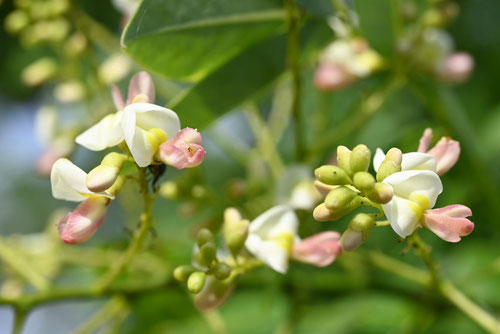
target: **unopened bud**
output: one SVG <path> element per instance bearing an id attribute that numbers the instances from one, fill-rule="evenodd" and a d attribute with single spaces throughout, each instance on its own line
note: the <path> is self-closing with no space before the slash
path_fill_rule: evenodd
<path id="1" fill-rule="evenodd" d="M 350 155 L 350 171 L 353 173 L 362 172 L 366 172 L 370 166 L 371 158 L 371 153 L 367 146 L 360 144 L 355 147 L 352 151 Z"/>
<path id="2" fill-rule="evenodd" d="M 459 83 L 464 81 L 468 79 L 474 68 L 474 60 L 471 55 L 465 52 L 457 52 L 450 55 L 446 58 L 441 66 L 438 71 L 438 76 L 443 80 L 452 83 Z"/>
<path id="3" fill-rule="evenodd" d="M 203 288 L 205 284 L 206 279 L 206 275 L 204 272 L 196 271 L 198 272 L 193 272 L 189 277 L 187 281 L 187 286 L 189 291 L 193 294 L 198 294 Z"/>
<path id="4" fill-rule="evenodd" d="M 363 237 L 362 232 L 356 231 L 355 231 L 349 227 L 344 232 L 341 237 L 339 242 L 341 247 L 343 251 L 352 251 L 358 248 L 363 242 Z"/>
<path id="5" fill-rule="evenodd" d="M 9 32 L 10 33 L 14 34 L 19 32 L 27 26 L 29 22 L 29 18 L 26 12 L 22 10 L 18 10 L 11 12 L 5 19 L 4 24 L 5 30 Z"/>
<path id="6" fill-rule="evenodd" d="M 41 84 L 53 77 L 57 71 L 57 66 L 56 62 L 52 59 L 48 58 L 42 58 L 27 66 L 22 72 L 22 80 L 26 85 L 31 86 L 36 86 Z"/>
<path id="7" fill-rule="evenodd" d="M 64 45 L 64 50 L 65 54 L 69 57 L 75 57 L 79 55 L 87 48 L 88 44 L 86 37 L 81 33 L 80 32 L 76 32 L 68 38 Z"/>
<path id="8" fill-rule="evenodd" d="M 393 191 L 392 187 L 384 183 L 376 183 L 373 189 L 368 195 L 369 199 L 376 203 L 382 204 L 386 204 L 387 203 L 392 199 L 393 195 Z"/>
<path id="9" fill-rule="evenodd" d="M 87 186 L 91 191 L 96 192 L 101 192 L 106 190 L 111 187 L 115 183 L 124 164 L 127 160 L 127 156 L 114 152 L 113 152 L 106 155 L 101 162 L 101 164 L 93 169 L 87 176 L 86 181 Z"/>
<path id="10" fill-rule="evenodd" d="M 197 244 L 200 249 L 201 249 L 201 247 L 207 243 L 211 242 L 212 244 L 214 241 L 214 236 L 212 232 L 208 229 L 207 228 L 203 228 L 201 229 L 200 229 L 197 235 Z"/>
<path id="11" fill-rule="evenodd" d="M 374 220 L 372 216 L 367 214 L 361 213 L 355 216 L 351 221 L 347 229 L 343 234 L 340 240 L 340 244 L 343 250 L 350 251 L 357 249 L 368 237 L 374 224 Z"/>
<path id="12" fill-rule="evenodd" d="M 331 191 L 327 196 L 324 202 L 327 208 L 332 211 L 341 210 L 349 204 L 358 194 L 357 192 L 344 186 L 341 186 Z"/>
<path id="13" fill-rule="evenodd" d="M 317 179 L 321 182 L 331 185 L 345 185 L 353 183 L 347 174 L 341 167 L 330 165 L 325 165 L 320 167 L 315 170 L 315 175 Z"/>
<path id="14" fill-rule="evenodd" d="M 160 195 L 165 198 L 168 199 L 173 200 L 177 198 L 179 193 L 178 186 L 176 182 L 172 181 L 168 181 L 163 183 L 160 187 Z"/>
<path id="15" fill-rule="evenodd" d="M 367 193 L 371 192 L 374 188 L 376 182 L 374 176 L 371 174 L 367 172 L 358 172 L 354 175 L 353 180 L 353 184 L 355 187 L 363 192 Z"/>
<path id="16" fill-rule="evenodd" d="M 132 67 L 132 63 L 128 57 L 124 54 L 118 53 L 110 57 L 99 67 L 98 72 L 99 77 L 103 82 L 107 84 L 111 84 L 119 81 L 125 77 L 130 71 Z"/>
<path id="17" fill-rule="evenodd" d="M 250 221 L 241 219 L 241 216 L 237 210 L 232 208 L 228 208 L 230 209 L 226 209 L 224 216 L 224 221 L 223 232 L 224 238 L 229 249 L 234 256 L 238 254 L 243 247 L 248 236 Z"/>
<path id="18" fill-rule="evenodd" d="M 214 276 L 215 277 L 220 280 L 223 280 L 229 277 L 231 273 L 231 269 L 226 263 L 220 262 L 216 264 L 211 268 L 211 269 Z"/>
<path id="19" fill-rule="evenodd" d="M 313 216 L 316 220 L 321 221 L 328 221 L 332 220 L 333 221 L 341 218 L 348 214 L 357 208 L 362 204 L 363 200 L 359 197 L 355 197 L 355 198 L 342 208 L 337 210 L 329 210 L 325 204 L 326 203 L 322 203 L 315 208 L 313 212 Z"/>
<path id="20" fill-rule="evenodd" d="M 334 189 L 338 187 L 339 186 L 334 186 L 328 185 L 317 180 L 314 181 L 314 186 L 319 192 L 323 197 L 325 197 Z"/>
<path id="21" fill-rule="evenodd" d="M 214 242 L 208 242 L 201 246 L 200 248 L 197 259 L 200 265 L 207 267 L 210 267 L 214 260 L 216 260 L 216 246 Z"/>
<path id="22" fill-rule="evenodd" d="M 328 221 L 333 219 L 333 212 L 328 209 L 324 203 L 320 203 L 313 211 L 313 217 L 318 221 Z"/>
<path id="23" fill-rule="evenodd" d="M 338 166 L 344 170 L 347 174 L 352 175 L 352 173 L 350 167 L 350 162 L 351 150 L 344 146 L 341 145 L 337 147 L 337 162 Z"/>
<path id="24" fill-rule="evenodd" d="M 177 267 L 176 267 L 173 273 L 173 276 L 177 281 L 185 283 L 188 279 L 191 274 L 197 270 L 192 266 L 190 265 L 182 265 Z"/>
<path id="25" fill-rule="evenodd" d="M 228 298 L 231 293 L 233 289 L 234 284 L 228 280 L 219 280 L 209 275 L 206 280 L 205 286 L 201 292 L 194 296 L 194 304 L 197 309 L 201 311 L 209 311 L 214 309 L 221 305 Z"/>
<path id="26" fill-rule="evenodd" d="M 391 148 L 387 153 L 385 159 L 381 164 L 377 173 L 377 181 L 380 182 L 390 175 L 401 171 L 402 154 L 401 150 L 395 148 Z"/>

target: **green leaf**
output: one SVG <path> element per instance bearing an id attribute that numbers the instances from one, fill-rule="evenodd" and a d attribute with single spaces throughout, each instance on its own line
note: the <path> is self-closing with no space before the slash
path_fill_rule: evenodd
<path id="1" fill-rule="evenodd" d="M 264 41 L 252 47 L 228 62 L 194 86 L 176 98 L 172 100 L 168 107 L 176 111 L 183 121 L 189 121 L 189 126 L 201 129 L 207 126 L 211 121 L 267 88 L 286 70 L 286 35 L 282 34 Z M 301 37 L 303 57 L 310 55 L 326 44 L 332 33 L 324 22 L 309 22 L 302 30 Z"/>
<path id="2" fill-rule="evenodd" d="M 201 79 L 250 46 L 258 42 L 284 31 L 285 27 L 284 21 L 285 15 L 281 0 L 181 0 L 144 0 L 124 31 L 122 37 L 122 43 L 126 53 L 146 68 L 151 71 L 172 79 L 189 80 Z"/>
<path id="3" fill-rule="evenodd" d="M 393 0 L 379 0 L 375 1 L 371 0 L 356 0 L 356 9 L 359 16 L 361 32 L 364 38 L 365 37 L 372 47 L 384 56 L 390 56 L 393 54 L 395 43 L 395 30 L 399 23 L 397 13 L 395 13 L 396 6 Z"/>

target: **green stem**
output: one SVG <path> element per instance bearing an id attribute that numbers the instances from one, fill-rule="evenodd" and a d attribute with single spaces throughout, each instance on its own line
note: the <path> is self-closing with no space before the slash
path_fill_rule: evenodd
<path id="1" fill-rule="evenodd" d="M 14 318 L 14 324 L 12 332 L 12 334 L 21 334 L 23 329 L 25 320 L 27 315 L 27 312 L 23 310 L 17 309 L 15 309 Z"/>
<path id="2" fill-rule="evenodd" d="M 436 288 L 437 287 L 440 279 L 439 274 L 439 270 L 438 265 L 433 259 L 431 254 L 432 248 L 423 241 L 419 236 L 416 230 L 409 238 L 410 244 L 415 248 L 417 255 L 421 257 L 428 269 L 432 279 L 432 282 Z"/>
<path id="3" fill-rule="evenodd" d="M 107 322 L 109 321 L 122 312 L 127 308 L 127 304 L 125 300 L 122 296 L 116 296 L 106 303 L 101 309 L 79 328 L 72 333 L 75 334 L 90 334 L 94 333 Z"/>
<path id="4" fill-rule="evenodd" d="M 41 274 L 29 263 L 25 259 L 21 257 L 17 254 L 7 245 L 6 245 L 2 239 L 0 239 L 0 258 L 14 271 L 38 290 L 46 290 L 50 287 L 50 282 Z"/>
<path id="5" fill-rule="evenodd" d="M 287 62 L 292 75 L 293 90 L 292 103 L 292 112 L 295 122 L 296 152 L 297 160 L 302 161 L 305 155 L 303 127 L 301 108 L 301 91 L 302 87 L 301 74 L 301 70 L 299 61 L 300 53 L 299 26 L 298 9 L 295 3 L 295 0 L 284 0 L 284 3 L 287 15 L 288 32 L 287 47 Z"/>
<path id="6" fill-rule="evenodd" d="M 121 258 L 117 261 L 101 279 L 96 282 L 96 290 L 101 292 L 109 288 L 120 274 L 121 274 L 130 263 L 139 250 L 141 249 L 147 234 L 151 227 L 152 221 L 152 209 L 156 194 L 150 195 L 148 188 L 148 184 L 146 176 L 146 168 L 139 168 L 140 178 L 140 185 L 143 196 L 144 208 L 140 219 L 139 228 L 134 231 L 133 239 L 128 248 Z"/>

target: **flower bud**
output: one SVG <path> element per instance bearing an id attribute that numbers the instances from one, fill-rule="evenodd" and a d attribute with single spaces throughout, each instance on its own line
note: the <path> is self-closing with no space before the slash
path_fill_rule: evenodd
<path id="1" fill-rule="evenodd" d="M 178 169 L 189 168 L 195 167 L 199 165 L 204 161 L 206 154 L 205 150 L 202 146 L 202 137 L 200 133 L 194 129 L 186 128 L 182 130 L 174 137 L 161 144 L 158 155 L 158 159 L 162 162 Z"/>
<path id="2" fill-rule="evenodd" d="M 197 271 L 192 273 L 189 277 L 187 281 L 187 286 L 189 291 L 193 294 L 198 294 L 203 288 L 205 284 L 206 278 L 206 274 L 203 272 Z"/>
<path id="3" fill-rule="evenodd" d="M 325 165 L 320 167 L 315 170 L 315 175 L 317 179 L 321 182 L 331 185 L 345 185 L 353 183 L 346 172 L 341 168 L 337 166 L 329 165 Z"/>
<path id="4" fill-rule="evenodd" d="M 470 54 L 463 52 L 457 52 L 450 55 L 446 58 L 441 66 L 438 71 L 438 74 L 441 79 L 451 83 L 459 83 L 464 81 L 468 79 L 472 72 L 474 68 L 474 60 Z"/>
<path id="5" fill-rule="evenodd" d="M 207 228 L 203 228 L 201 229 L 200 229 L 197 235 L 197 244 L 200 249 L 201 249 L 201 247 L 207 243 L 212 242 L 213 244 L 214 240 L 214 236 L 212 232 L 208 229 Z"/>
<path id="6" fill-rule="evenodd" d="M 314 187 L 318 190 L 322 197 L 326 197 L 332 190 L 338 187 L 339 186 L 334 186 L 328 185 L 317 180 L 315 180 L 314 183 Z"/>
<path id="7" fill-rule="evenodd" d="M 351 202 L 358 194 L 358 193 L 347 187 L 341 186 L 331 191 L 327 196 L 324 203 L 327 208 L 332 211 L 341 210 Z"/>
<path id="8" fill-rule="evenodd" d="M 353 173 L 362 172 L 366 172 L 370 166 L 371 158 L 371 153 L 367 146 L 360 144 L 355 147 L 352 151 L 350 155 L 350 171 Z"/>
<path id="9" fill-rule="evenodd" d="M 352 172 L 350 168 L 350 162 L 351 150 L 344 146 L 341 145 L 337 147 L 337 162 L 338 166 L 344 170 L 348 175 L 352 175 Z"/>
<path id="10" fill-rule="evenodd" d="M 220 262 L 211 267 L 211 270 L 215 278 L 219 280 L 223 280 L 229 277 L 231 273 L 231 269 L 226 263 Z"/>
<path id="11" fill-rule="evenodd" d="M 163 183 L 160 187 L 160 195 L 165 198 L 168 199 L 172 200 L 177 199 L 178 195 L 179 195 L 179 191 L 177 183 L 173 181 L 168 181 Z"/>
<path id="12" fill-rule="evenodd" d="M 336 91 L 341 89 L 349 85 L 355 81 L 355 77 L 350 73 L 341 65 L 328 63 L 324 63 L 319 65 L 315 72 L 314 81 L 315 86 L 320 90 L 325 91 Z"/>
<path id="13" fill-rule="evenodd" d="M 103 62 L 100 66 L 98 70 L 99 79 L 107 84 L 112 84 L 119 81 L 125 77 L 129 73 L 132 68 L 132 63 L 130 59 L 125 55 L 121 53 L 118 53 L 111 56 Z"/>
<path id="14" fill-rule="evenodd" d="M 210 267 L 212 263 L 216 258 L 216 246 L 214 242 L 207 242 L 200 247 L 199 251 L 196 255 L 196 261 L 201 265 L 205 267 Z"/>
<path id="15" fill-rule="evenodd" d="M 392 198 L 393 196 L 393 191 L 392 187 L 384 183 L 382 183 L 376 182 L 373 189 L 368 195 L 369 199 L 376 203 L 381 204 L 385 204 L 389 202 Z"/>
<path id="16" fill-rule="evenodd" d="M 357 249 L 368 237 L 374 224 L 374 220 L 372 216 L 367 214 L 361 213 L 355 216 L 351 221 L 347 229 L 343 234 L 340 240 L 340 244 L 343 250 L 350 251 Z"/>
<path id="17" fill-rule="evenodd" d="M 313 211 L 313 217 L 318 221 L 328 221 L 333 219 L 333 212 L 328 209 L 324 203 L 320 203 Z"/>
<path id="18" fill-rule="evenodd" d="M 186 283 L 188 279 L 191 274 L 196 271 L 195 267 L 194 267 L 190 265 L 182 265 L 177 267 L 176 267 L 173 273 L 173 276 L 177 281 Z"/>
<path id="19" fill-rule="evenodd" d="M 314 235 L 294 244 L 293 249 L 293 259 L 319 267 L 324 267 L 332 263 L 342 252 L 339 242 L 340 236 L 339 232 L 327 231 Z"/>
<path id="20" fill-rule="evenodd" d="M 26 12 L 22 10 L 16 10 L 12 12 L 6 17 L 5 16 L 4 26 L 6 31 L 12 34 L 15 34 L 19 32 L 25 28 L 29 23 L 29 18 Z"/>
<path id="21" fill-rule="evenodd" d="M 95 167 L 93 170 L 88 173 L 86 180 L 86 184 L 89 189 L 94 192 L 101 192 L 106 190 L 114 184 L 118 177 L 120 172 L 123 165 L 127 160 L 127 158 L 125 155 L 113 152 L 106 155 L 99 166 Z"/>
<path id="22" fill-rule="evenodd" d="M 355 187 L 363 192 L 368 193 L 372 191 L 374 189 L 375 185 L 375 179 L 372 174 L 371 174 L 367 172 L 358 172 L 354 175 L 353 180 L 353 184 Z"/>
<path id="23" fill-rule="evenodd" d="M 90 197 L 78 205 L 76 209 L 65 216 L 58 224 L 58 232 L 63 242 L 74 245 L 83 243 L 91 238 L 104 221 L 106 215 L 107 207 L 111 201 L 107 198 L 98 196 L 100 197 Z"/>
<path id="24" fill-rule="evenodd" d="M 387 153 L 385 159 L 380 166 L 377 175 L 377 181 L 381 182 L 388 176 L 397 172 L 401 172 L 402 153 L 400 149 L 395 148 L 391 148 Z"/>
<path id="25" fill-rule="evenodd" d="M 216 308 L 225 302 L 232 292 L 233 290 L 233 285 L 230 279 L 223 280 L 219 280 L 213 277 L 208 276 L 204 287 L 201 292 L 194 296 L 194 304 L 197 309 L 201 311 L 209 311 Z"/>
<path id="26" fill-rule="evenodd" d="M 26 85 L 31 86 L 35 86 L 39 85 L 52 78 L 56 73 L 58 68 L 56 63 L 53 59 L 49 58 L 42 58 L 27 66 L 22 72 L 22 80 Z"/>
<path id="27" fill-rule="evenodd" d="M 355 197 L 352 201 L 342 208 L 337 210 L 329 210 L 325 204 L 326 203 L 322 203 L 315 208 L 313 212 L 313 215 L 316 220 L 321 221 L 337 220 L 348 214 L 360 206 L 363 200 L 359 197 Z"/>
<path id="28" fill-rule="evenodd" d="M 232 208 L 228 208 L 230 209 L 226 209 L 224 222 L 223 231 L 224 238 L 229 249 L 234 257 L 238 254 L 242 248 L 248 236 L 249 227 L 250 223 L 248 220 L 243 220 L 237 210 Z"/>

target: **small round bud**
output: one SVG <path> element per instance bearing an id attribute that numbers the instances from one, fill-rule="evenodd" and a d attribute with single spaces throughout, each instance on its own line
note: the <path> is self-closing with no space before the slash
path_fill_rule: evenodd
<path id="1" fill-rule="evenodd" d="M 248 236 L 248 231 L 250 223 L 248 220 L 243 220 L 238 212 L 234 208 L 234 211 L 230 208 L 225 211 L 225 219 L 223 228 L 223 232 L 224 238 L 229 249 L 234 256 L 238 254 L 243 247 L 246 240 Z"/>
<path id="2" fill-rule="evenodd" d="M 352 228 L 348 227 L 347 229 L 342 235 L 339 242 L 341 247 L 343 251 L 352 251 L 358 248 L 363 242 L 363 236 L 362 232 L 358 231 L 354 231 Z"/>
<path id="3" fill-rule="evenodd" d="M 216 264 L 211 268 L 211 269 L 215 277 L 220 280 L 223 280 L 229 277 L 231 273 L 231 269 L 226 263 L 220 262 Z"/>
<path id="4" fill-rule="evenodd" d="M 349 224 L 350 228 L 354 230 L 354 231 L 358 231 L 363 233 L 363 241 L 365 241 L 370 233 L 374 225 L 374 218 L 370 215 L 363 213 L 358 213 L 360 214 L 356 214 Z"/>
<path id="5" fill-rule="evenodd" d="M 94 192 L 100 192 L 104 191 L 112 186 L 116 180 L 119 174 L 120 170 L 114 166 L 100 165 L 89 172 L 86 178 L 86 184 L 88 189 Z"/>
<path id="6" fill-rule="evenodd" d="M 200 249 L 205 244 L 211 242 L 213 243 L 214 241 L 214 236 L 212 232 L 210 230 L 206 228 L 201 228 L 203 229 L 200 229 L 197 235 L 197 244 Z"/>
<path id="7" fill-rule="evenodd" d="M 320 203 L 313 211 L 313 217 L 318 221 L 328 221 L 332 219 L 333 219 L 333 212 L 328 209 L 324 203 Z"/>
<path id="8" fill-rule="evenodd" d="M 359 144 L 352 151 L 350 155 L 350 171 L 353 173 L 362 172 L 366 172 L 370 166 L 371 158 L 371 152 L 366 145 Z"/>
<path id="9" fill-rule="evenodd" d="M 179 190 L 176 182 L 172 181 L 168 181 L 163 183 L 160 187 L 160 195 L 165 198 L 168 199 L 173 200 L 177 198 L 179 193 Z"/>
<path id="10" fill-rule="evenodd" d="M 341 168 L 337 166 L 329 165 L 325 165 L 320 167 L 315 170 L 315 175 L 317 179 L 321 182 L 331 185 L 345 185 L 353 183 L 346 172 Z"/>
<path id="11" fill-rule="evenodd" d="M 27 66 L 22 72 L 22 80 L 26 85 L 31 86 L 35 86 L 39 85 L 52 78 L 56 73 L 58 69 L 57 63 L 53 59 L 49 58 L 42 58 Z"/>
<path id="12" fill-rule="evenodd" d="M 377 182 L 381 182 L 390 175 L 401 171 L 402 153 L 399 149 L 395 148 L 391 148 L 387 153 L 385 159 L 380 166 L 377 175 Z"/>
<path id="13" fill-rule="evenodd" d="M 325 197 L 334 189 L 338 187 L 339 186 L 334 186 L 328 185 L 317 180 L 315 180 L 314 183 L 314 187 L 318 190 L 321 195 L 321 196 Z"/>
<path id="14" fill-rule="evenodd" d="M 189 265 L 183 265 L 176 267 L 173 273 L 173 277 L 178 281 L 181 282 L 187 282 L 188 279 L 191 274 L 196 270 L 193 266 Z"/>
<path id="15" fill-rule="evenodd" d="M 204 272 L 196 271 L 198 272 L 193 272 L 189 277 L 187 281 L 187 286 L 189 291 L 193 294 L 198 294 L 203 288 L 205 284 L 206 279 L 206 275 Z"/>
<path id="16" fill-rule="evenodd" d="M 191 193 L 194 198 L 199 199 L 205 197 L 207 192 L 205 187 L 201 185 L 194 185 L 191 190 Z"/>
<path id="17" fill-rule="evenodd" d="M 330 192 L 327 196 L 324 203 L 327 208 L 332 211 L 341 210 L 351 202 L 358 194 L 354 191 L 344 186 L 335 189 Z"/>
<path id="18" fill-rule="evenodd" d="M 385 204 L 389 202 L 392 198 L 393 196 L 393 191 L 392 187 L 384 183 L 376 183 L 372 191 L 368 195 L 369 199 L 376 203 L 381 204 Z"/>
<path id="19" fill-rule="evenodd" d="M 9 32 L 10 33 L 14 34 L 19 32 L 27 26 L 29 22 L 29 18 L 25 11 L 19 10 L 18 10 L 11 12 L 5 19 L 4 24 L 5 30 Z"/>
<path id="20" fill-rule="evenodd" d="M 201 246 L 199 251 L 199 255 L 197 259 L 200 265 L 207 267 L 209 267 L 216 258 L 216 246 L 214 242 L 207 242 Z"/>
<path id="21" fill-rule="evenodd" d="M 358 172 L 354 175 L 353 180 L 353 185 L 358 189 L 362 191 L 367 193 L 372 191 L 374 187 L 376 182 L 374 176 L 371 174 L 367 172 Z"/>
<path id="22" fill-rule="evenodd" d="M 402 161 L 402 153 L 400 149 L 393 147 L 387 153 L 385 159 L 385 161 L 391 161 L 395 163 L 396 164 L 401 165 Z"/>
<path id="23" fill-rule="evenodd" d="M 350 161 L 351 151 L 346 147 L 341 145 L 337 147 L 337 162 L 338 166 L 344 170 L 347 174 L 351 175 L 352 173 L 350 169 Z"/>

